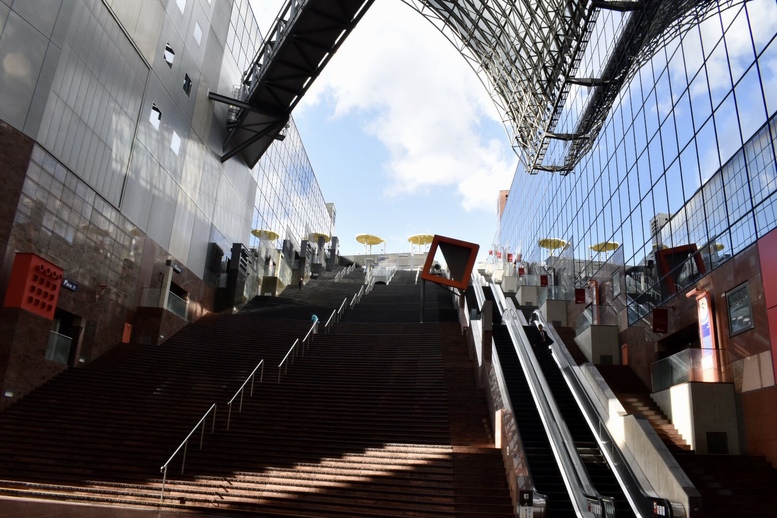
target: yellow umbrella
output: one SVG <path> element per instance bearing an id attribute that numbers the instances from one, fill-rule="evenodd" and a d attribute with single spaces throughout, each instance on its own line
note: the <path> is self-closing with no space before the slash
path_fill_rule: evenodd
<path id="1" fill-rule="evenodd" d="M 614 251 L 619 247 L 619 243 L 615 242 L 601 242 L 588 247 L 592 250 L 598 253 L 605 252 Z"/>
<path id="2" fill-rule="evenodd" d="M 384 240 L 377 236 L 369 234 L 360 234 L 356 236 L 356 241 L 364 245 L 365 245 L 365 250 L 368 245 L 370 248 L 370 254 L 372 245 L 376 245 L 384 242 Z"/>
<path id="3" fill-rule="evenodd" d="M 427 246 L 434 240 L 434 235 L 428 234 L 419 234 L 408 237 L 408 240 L 411 244 L 411 255 L 413 249 L 412 245 L 417 245 L 419 248 L 419 252 L 421 252 L 422 248 Z"/>
<path id="4" fill-rule="evenodd" d="M 428 234 L 419 234 L 408 237 L 408 240 L 411 244 L 420 245 L 418 246 L 430 244 L 433 241 L 434 235 Z"/>
<path id="5" fill-rule="evenodd" d="M 322 233 L 311 233 L 311 239 L 316 243 L 318 243 L 319 239 L 323 238 L 324 242 L 327 243 L 330 241 L 330 237 L 328 234 Z"/>
<path id="6" fill-rule="evenodd" d="M 356 241 L 362 244 L 371 246 L 379 244 L 385 241 L 377 236 L 369 234 L 360 234 L 356 236 Z"/>
<path id="7" fill-rule="evenodd" d="M 543 238 L 538 241 L 538 244 L 540 247 L 552 250 L 565 247 L 567 242 L 561 239 L 557 238 Z"/>
<path id="8" fill-rule="evenodd" d="M 279 238 L 279 234 L 275 231 L 264 229 L 255 229 L 251 231 L 251 234 L 260 239 L 267 239 L 273 241 Z"/>

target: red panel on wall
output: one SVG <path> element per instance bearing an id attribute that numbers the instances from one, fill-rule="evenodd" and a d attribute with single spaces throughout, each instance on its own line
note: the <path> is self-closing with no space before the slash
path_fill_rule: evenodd
<path id="1" fill-rule="evenodd" d="M 777 306 L 777 265 L 777 235 L 777 230 L 773 230 L 757 241 L 760 261 L 761 272 L 763 281 L 766 307 L 771 308 Z M 774 343 L 774 335 L 771 342 Z"/>
<path id="2" fill-rule="evenodd" d="M 767 310 L 767 316 L 769 327 L 771 344 L 773 364 L 773 368 L 775 377 L 777 380 L 777 364 L 774 360 L 777 356 L 777 307 L 774 307 Z"/>
<path id="3" fill-rule="evenodd" d="M 44 259 L 34 254 L 28 253 L 17 253 L 15 257 L 8 288 L 4 303 L 5 307 L 20 308 L 48 319 L 53 320 L 63 276 L 63 269 Z"/>
<path id="4" fill-rule="evenodd" d="M 653 318 L 652 331 L 655 333 L 668 333 L 668 309 L 664 308 L 655 308 L 653 311 Z"/>

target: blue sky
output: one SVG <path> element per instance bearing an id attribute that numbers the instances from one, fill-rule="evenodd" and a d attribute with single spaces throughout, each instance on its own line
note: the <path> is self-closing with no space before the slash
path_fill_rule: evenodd
<path id="1" fill-rule="evenodd" d="M 458 52 L 429 22 L 399 0 L 376 1 L 292 114 L 326 200 L 337 205 L 336 234 L 341 240 L 341 254 L 363 253 L 364 247 L 355 240 L 356 234 L 367 233 L 386 239 L 386 252 L 409 252 L 408 236 L 421 233 L 436 234 L 477 243 L 481 248 L 480 259 L 484 259 L 498 229 L 496 213 L 498 190 L 509 188 L 517 162 L 497 112 L 484 86 Z M 251 0 L 261 31 L 266 33 L 283 4 L 283 0 Z M 373 247 L 373 252 L 382 251 L 382 246 Z"/>

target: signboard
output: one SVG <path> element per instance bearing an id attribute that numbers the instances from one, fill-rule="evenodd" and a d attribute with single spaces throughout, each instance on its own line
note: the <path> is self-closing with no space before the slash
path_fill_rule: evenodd
<path id="1" fill-rule="evenodd" d="M 668 333 L 668 308 L 655 308 L 653 311 L 653 320 L 652 331 L 655 333 Z"/>
<path id="2" fill-rule="evenodd" d="M 716 349 L 715 345 L 714 322 L 712 312 L 710 297 L 708 293 L 704 292 L 697 296 L 697 310 L 699 326 L 699 334 L 702 349 Z"/>
<path id="3" fill-rule="evenodd" d="M 753 328 L 754 324 L 747 283 L 745 283 L 729 291 L 726 295 L 730 332 L 730 336 L 734 336 L 744 332 Z"/>
<path id="4" fill-rule="evenodd" d="M 519 518 L 532 518 L 534 509 L 533 508 L 533 494 L 531 491 L 521 490 L 519 497 L 519 512 L 518 514 Z"/>
<path id="5" fill-rule="evenodd" d="M 613 272 L 611 276 L 612 288 L 613 299 L 617 298 L 621 293 L 620 273 L 619 268 Z"/>
<path id="6" fill-rule="evenodd" d="M 542 287 L 546 287 L 548 284 L 548 275 L 544 274 L 540 275 L 540 286 Z"/>
<path id="7" fill-rule="evenodd" d="M 586 300 L 586 292 L 585 288 L 575 288 L 575 303 L 578 304 L 585 304 Z"/>
<path id="8" fill-rule="evenodd" d="M 63 278 L 62 283 L 62 287 L 69 290 L 74 292 L 78 290 L 78 284 L 74 282 L 67 279 Z"/>

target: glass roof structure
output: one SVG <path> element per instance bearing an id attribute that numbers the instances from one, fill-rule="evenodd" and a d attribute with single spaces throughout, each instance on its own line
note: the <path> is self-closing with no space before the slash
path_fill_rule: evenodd
<path id="1" fill-rule="evenodd" d="M 538 1 L 432 0 L 402 0 L 428 20 L 449 39 L 479 76 L 499 109 L 512 144 L 526 170 L 532 174 L 542 171 L 569 173 L 589 149 L 622 86 L 645 61 L 666 41 L 689 25 L 698 23 L 720 7 L 709 0 L 653 1 L 555 0 Z M 624 12 L 624 27 L 607 55 L 600 62 L 600 70 L 586 71 L 586 77 L 579 77 L 579 67 L 601 9 Z M 576 115 L 575 125 L 561 129 L 558 125 L 572 87 L 586 88 L 587 107 Z"/>

